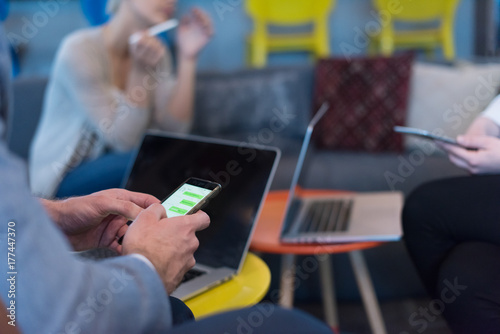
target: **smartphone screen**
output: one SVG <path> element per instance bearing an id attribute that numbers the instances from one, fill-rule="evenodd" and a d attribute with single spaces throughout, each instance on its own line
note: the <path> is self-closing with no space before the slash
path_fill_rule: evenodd
<path id="1" fill-rule="evenodd" d="M 162 202 L 162 204 L 166 210 L 167 218 L 171 218 L 197 212 L 211 198 L 218 194 L 222 187 L 217 183 L 196 178 L 189 178 Z M 118 239 L 118 244 L 122 244 L 124 237 L 124 235 Z M 129 226 L 132 222 L 132 221 L 126 222 Z"/>
<path id="2" fill-rule="evenodd" d="M 219 185 L 208 181 L 204 182 L 201 180 L 194 180 L 197 182 L 193 182 L 191 178 L 175 190 L 162 204 L 166 211 L 168 218 L 185 215 L 199 208 L 199 204 L 206 200 L 210 196 L 214 195 L 213 192 L 221 188 Z"/>

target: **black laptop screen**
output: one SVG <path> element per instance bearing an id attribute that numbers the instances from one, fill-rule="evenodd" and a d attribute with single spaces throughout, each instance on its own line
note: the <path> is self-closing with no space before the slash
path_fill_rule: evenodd
<path id="1" fill-rule="evenodd" d="M 216 267 L 238 268 L 249 239 L 256 216 L 272 178 L 279 153 L 273 149 L 257 148 L 242 144 L 203 139 L 199 137 L 177 137 L 154 135 L 146 135 L 142 143 L 125 184 L 125 189 L 152 194 L 161 200 L 168 195 L 190 176 L 210 180 L 221 184 L 223 190 L 203 209 L 211 218 L 210 228 L 197 233 L 201 245 L 195 254 L 197 262 Z"/>

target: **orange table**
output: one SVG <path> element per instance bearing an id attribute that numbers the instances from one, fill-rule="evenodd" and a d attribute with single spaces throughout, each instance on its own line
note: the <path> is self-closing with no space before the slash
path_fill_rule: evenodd
<path id="1" fill-rule="evenodd" d="M 319 269 L 322 286 L 326 320 L 331 327 L 338 328 L 338 322 L 333 284 L 334 285 L 330 255 L 332 254 L 348 252 L 349 256 L 373 333 L 386 333 L 385 327 L 373 286 L 362 252 L 363 249 L 379 246 L 383 242 L 368 242 L 333 244 L 301 244 L 293 245 L 281 243 L 279 238 L 284 217 L 288 191 L 273 191 L 268 194 L 266 201 L 251 242 L 251 250 L 259 252 L 282 254 L 281 282 L 280 287 L 279 302 L 282 307 L 292 307 L 296 275 L 300 278 L 309 276 L 304 275 L 304 271 L 311 271 Z M 340 193 L 335 191 L 321 190 L 299 190 L 302 196 L 312 196 L 322 194 Z M 315 269 L 311 258 L 306 257 L 299 266 L 295 264 L 295 255 L 312 255 L 318 260 L 319 267 Z M 299 274 L 297 269 L 302 270 Z"/>

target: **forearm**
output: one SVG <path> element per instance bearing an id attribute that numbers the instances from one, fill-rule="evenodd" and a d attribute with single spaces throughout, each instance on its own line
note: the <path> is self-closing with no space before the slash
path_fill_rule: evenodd
<path id="1" fill-rule="evenodd" d="M 65 331 L 88 333 L 133 333 L 166 332 L 171 325 L 171 315 L 170 306 L 162 282 L 156 273 L 140 260 L 128 257 L 119 257 L 99 263 L 77 261 L 71 253 L 66 240 L 50 221 L 40 203 L 48 210 L 52 210 L 50 200 L 40 202 L 33 198 L 26 182 L 26 171 L 20 160 L 12 158 L 4 145 L 0 145 L 0 187 L 6 194 L 0 203 L 0 213 L 15 225 L 16 242 L 15 257 L 15 271 L 19 273 L 16 282 L 16 317 L 25 333 L 57 333 Z M 2 296 L 7 300 L 7 281 L 0 284 Z M 5 260 L 1 270 L 5 273 L 13 271 Z M 0 256 L 7 259 L 7 247 L 1 247 Z M 123 318 L 125 312 L 127 317 Z"/>
<path id="2" fill-rule="evenodd" d="M 134 64 L 130 72 L 128 79 L 125 93 L 127 101 L 133 108 L 145 109 L 149 109 L 151 104 L 152 90 L 145 87 L 145 80 L 149 77 L 145 69 L 145 66 L 140 64 Z"/>
<path id="3" fill-rule="evenodd" d="M 34 266 L 33 270 L 28 269 L 28 265 L 33 263 L 25 258 L 26 265 L 19 265 L 25 279 L 19 278 L 19 288 L 24 290 L 19 296 L 20 307 L 19 312 L 19 319 L 32 319 L 25 326 L 27 331 L 60 332 L 68 322 L 85 333 L 107 332 L 112 333 L 129 333 L 165 331 L 171 326 L 170 307 L 163 285 L 157 274 L 139 260 L 129 257 L 119 257 L 99 263 L 77 261 L 73 255 L 59 253 L 55 256 L 43 250 L 42 265 Z M 38 301 L 43 301 L 45 308 L 34 307 L 29 301 L 35 294 Z M 35 276 L 44 286 L 36 285 L 31 282 Z M 125 311 L 128 315 L 126 322 L 120 317 Z M 46 260 L 49 255 L 52 259 Z"/>
<path id="4" fill-rule="evenodd" d="M 156 92 L 159 99 L 156 111 L 157 122 L 163 127 L 167 127 L 170 125 L 165 123 L 172 119 L 185 123 L 190 123 L 193 117 L 196 73 L 196 65 L 197 61 L 195 57 L 184 57 L 180 56 L 179 59 L 177 82 L 173 90 L 170 94 L 165 94 L 165 92 Z"/>

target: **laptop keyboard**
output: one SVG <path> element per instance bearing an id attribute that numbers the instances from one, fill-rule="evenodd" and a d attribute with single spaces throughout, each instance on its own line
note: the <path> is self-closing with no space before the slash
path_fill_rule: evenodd
<path id="1" fill-rule="evenodd" d="M 190 269 L 184 276 L 181 282 L 182 283 L 184 283 L 202 275 L 206 273 L 206 272 L 200 270 L 194 269 Z"/>
<path id="2" fill-rule="evenodd" d="M 107 258 L 119 256 L 119 254 L 115 251 L 111 249 L 107 248 L 97 248 L 85 251 L 76 253 L 79 256 L 83 258 L 96 261 L 101 260 L 107 259 Z"/>
<path id="3" fill-rule="evenodd" d="M 352 207 L 353 201 L 349 199 L 337 199 L 333 200 L 319 200 L 311 203 L 304 217 L 300 232 L 331 232 L 346 231 L 348 228 L 350 214 Z"/>

